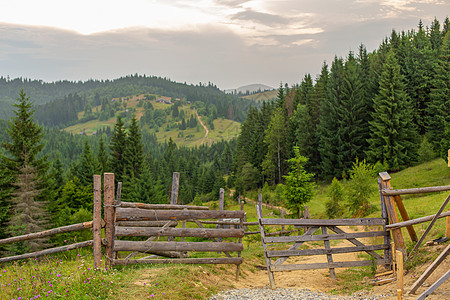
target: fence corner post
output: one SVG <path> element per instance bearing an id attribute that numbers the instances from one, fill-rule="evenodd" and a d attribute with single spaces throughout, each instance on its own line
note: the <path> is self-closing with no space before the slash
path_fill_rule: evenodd
<path id="1" fill-rule="evenodd" d="M 101 218 L 101 201 L 102 203 L 101 194 L 101 175 L 94 175 L 93 178 L 94 182 L 93 187 L 94 198 L 93 217 L 93 247 L 94 265 L 94 269 L 100 268 L 101 264 L 101 229 L 102 225 Z"/>
<path id="2" fill-rule="evenodd" d="M 115 209 L 115 198 L 114 173 L 104 173 L 104 216 L 106 225 L 105 226 L 105 238 L 106 242 L 105 253 L 106 258 L 105 263 L 105 269 L 110 268 L 112 264 L 114 243 Z"/>
<path id="3" fill-rule="evenodd" d="M 386 213 L 388 218 L 389 224 L 394 224 L 399 222 L 399 220 L 395 206 L 394 200 L 392 196 L 383 196 L 383 190 L 391 190 L 390 178 L 391 179 L 390 175 L 386 172 L 380 172 L 379 175 L 379 186 L 380 198 L 382 210 L 382 214 Z M 400 229 L 393 229 L 391 231 L 396 248 L 406 254 L 406 249 L 403 237 Z M 387 216 L 382 216 L 385 218 Z M 384 207 L 385 213 L 383 210 Z"/>

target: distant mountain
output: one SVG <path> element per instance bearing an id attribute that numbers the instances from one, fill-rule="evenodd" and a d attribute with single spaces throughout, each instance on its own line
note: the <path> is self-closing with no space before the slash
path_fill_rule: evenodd
<path id="1" fill-rule="evenodd" d="M 251 84 L 249 85 L 242 86 L 240 87 L 235 89 L 231 89 L 225 90 L 225 93 L 244 94 L 251 94 L 253 93 L 266 91 L 270 90 L 274 90 L 274 88 L 263 84 Z"/>

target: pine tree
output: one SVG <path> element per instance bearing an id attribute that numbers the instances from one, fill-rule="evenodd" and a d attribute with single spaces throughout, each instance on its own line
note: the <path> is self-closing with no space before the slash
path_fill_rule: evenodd
<path id="1" fill-rule="evenodd" d="M 286 168 L 285 163 L 285 159 L 287 158 L 286 151 L 287 129 L 285 116 L 283 108 L 279 107 L 275 110 L 268 127 L 265 133 L 264 142 L 267 147 L 267 152 L 264 160 L 262 164 L 264 172 L 277 183 L 281 183 L 282 177 Z"/>
<path id="2" fill-rule="evenodd" d="M 141 133 L 139 131 L 139 127 L 136 118 L 133 116 L 131 123 L 128 129 L 128 135 L 126 141 L 125 159 L 128 170 L 134 178 L 139 178 L 142 171 L 142 165 L 144 156 L 143 153 L 143 146 L 141 141 L 142 137 Z"/>
<path id="3" fill-rule="evenodd" d="M 78 177 L 81 183 L 88 186 L 92 186 L 93 182 L 93 177 L 95 170 L 96 163 L 94 159 L 93 153 L 89 144 L 87 140 L 85 140 L 82 155 L 81 155 L 79 164 L 77 177 Z"/>
<path id="4" fill-rule="evenodd" d="M 10 221 L 9 232 L 14 232 L 17 224 L 21 226 L 20 231 L 28 233 L 41 228 L 46 222 L 46 212 L 44 207 L 45 201 L 49 202 L 53 200 L 55 193 L 52 189 L 53 185 L 50 183 L 48 169 L 47 156 L 42 156 L 41 151 L 44 146 L 42 140 L 43 136 L 42 129 L 34 122 L 32 104 L 22 89 L 19 94 L 14 112 L 15 116 L 11 120 L 9 129 L 7 131 L 11 141 L 2 143 L 7 152 L 1 155 L 1 159 L 2 165 L 7 175 L 12 177 L 9 187 L 12 188 L 12 194 L 13 196 L 11 210 L 11 214 L 18 217 Z M 34 220 L 29 223 L 15 223 L 18 219 L 23 220 Z M 32 243 L 27 245 L 34 249 L 37 244 Z"/>
<path id="5" fill-rule="evenodd" d="M 380 78 L 380 89 L 379 93 L 374 100 L 374 107 L 373 120 L 370 124 L 371 128 L 371 136 L 369 140 L 369 149 L 366 153 L 370 162 L 386 162 L 390 170 L 397 170 L 413 162 L 416 155 L 416 143 L 415 138 L 417 134 L 412 119 L 412 115 L 410 105 L 398 64 L 393 51 L 390 50 Z"/>
<path id="6" fill-rule="evenodd" d="M 314 185 L 312 181 L 314 174 L 306 172 L 304 169 L 304 164 L 308 159 L 300 154 L 299 148 L 295 146 L 294 149 L 294 157 L 288 160 L 288 162 L 290 165 L 290 171 L 288 175 L 284 176 L 285 180 L 284 196 L 287 201 L 287 204 L 290 209 L 296 212 L 296 214 L 300 216 L 299 213 L 302 209 L 304 205 L 310 201 L 313 195 Z"/>
<path id="7" fill-rule="evenodd" d="M 318 136 L 319 140 L 318 147 L 321 159 L 321 173 L 323 178 L 328 179 L 341 176 L 343 170 L 342 165 L 337 155 L 341 144 L 338 133 L 339 123 L 338 106 L 341 101 L 344 72 L 343 59 L 335 57 L 331 69 L 331 73 L 329 78 L 329 82 L 327 96 L 321 104 L 320 107 L 320 114 L 318 128 Z"/>
<path id="8" fill-rule="evenodd" d="M 97 159 L 99 164 L 99 168 L 98 172 L 101 174 L 108 171 L 108 165 L 109 161 L 108 160 L 108 156 L 106 152 L 103 136 L 102 134 L 100 137 L 99 143 L 99 147 Z"/>
<path id="9" fill-rule="evenodd" d="M 124 124 L 121 117 L 118 115 L 117 121 L 114 127 L 113 135 L 110 142 L 111 156 L 110 162 L 111 166 L 111 170 L 115 175 L 115 180 L 122 183 L 125 170 L 126 163 L 125 159 L 126 143 L 126 134 Z"/>

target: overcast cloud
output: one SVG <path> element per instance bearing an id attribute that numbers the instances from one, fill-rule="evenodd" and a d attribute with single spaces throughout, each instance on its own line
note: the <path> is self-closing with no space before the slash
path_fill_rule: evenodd
<path id="1" fill-rule="evenodd" d="M 345 57 L 349 51 L 356 51 L 362 42 L 369 51 L 376 49 L 384 37 L 390 34 L 392 29 L 401 30 L 416 29 L 420 18 L 426 26 L 436 17 L 442 23 L 450 10 L 450 1 L 434 0 L 401 0 L 391 1 L 359 0 L 301 1 L 297 0 L 275 1 L 244 1 L 234 0 L 170 1 L 146 0 L 124 1 L 95 1 L 79 0 L 68 6 L 61 6 L 62 1 L 48 0 L 37 1 L 15 0 L 0 1 L 0 76 L 23 77 L 48 81 L 63 80 L 110 79 L 136 73 L 166 77 L 182 82 L 194 83 L 211 81 L 223 89 L 233 88 L 252 83 L 261 83 L 277 88 L 280 82 L 299 83 L 305 73 L 318 74 L 324 61 L 330 62 L 334 55 Z"/>

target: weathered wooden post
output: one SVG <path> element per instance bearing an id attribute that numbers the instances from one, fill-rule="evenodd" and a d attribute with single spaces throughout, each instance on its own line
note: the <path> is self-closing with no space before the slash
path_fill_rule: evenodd
<path id="1" fill-rule="evenodd" d="M 94 269 L 100 268 L 101 264 L 101 175 L 94 175 L 94 196 L 93 219 L 93 247 L 94 265 Z"/>
<path id="2" fill-rule="evenodd" d="M 243 201 L 241 201 L 241 210 L 244 211 L 244 207 L 245 202 Z M 245 212 L 244 213 L 244 215 L 243 222 L 247 222 L 247 216 Z M 247 226 L 245 225 L 243 225 L 244 232 L 247 231 Z"/>
<path id="3" fill-rule="evenodd" d="M 105 254 L 106 258 L 105 263 L 105 268 L 109 268 L 112 264 L 114 243 L 115 209 L 114 188 L 114 173 L 104 173 L 104 207 L 105 229 L 105 242 L 106 240 Z"/>
<path id="4" fill-rule="evenodd" d="M 175 205 L 177 204 L 179 185 L 179 181 L 180 173 L 178 172 L 173 172 L 173 177 L 171 195 L 170 203 L 171 205 Z"/>
<path id="5" fill-rule="evenodd" d="M 447 238 L 450 238 L 450 216 L 447 216 L 446 219 L 446 232 L 445 230 L 446 234 L 445 232 Z M 450 212 L 450 209 L 446 210 Z"/>
<path id="6" fill-rule="evenodd" d="M 382 190 L 391 190 L 390 178 L 391 179 L 390 175 L 386 172 L 382 172 L 378 174 L 380 178 L 379 184 L 380 192 L 380 201 L 383 203 L 386 210 L 387 216 L 388 216 L 389 224 L 394 224 L 399 222 L 398 216 L 396 211 L 393 197 L 388 195 L 386 196 L 382 195 Z M 396 248 L 404 253 L 406 252 L 404 240 L 400 228 L 391 230 L 393 238 Z M 382 203 L 382 209 L 384 208 Z M 382 210 L 382 214 L 383 214 L 383 210 Z"/>
<path id="7" fill-rule="evenodd" d="M 263 214 L 262 203 L 262 195 L 260 192 L 258 195 L 258 200 L 259 204 L 258 204 L 260 211 L 261 218 L 263 218 Z"/>
<path id="8" fill-rule="evenodd" d="M 280 209 L 280 215 L 281 219 L 284 219 L 284 209 Z M 281 235 L 284 235 L 284 231 L 285 229 L 284 225 L 281 225 L 281 233 L 282 231 Z"/>
<path id="9" fill-rule="evenodd" d="M 404 289 L 403 276 L 404 271 L 403 268 L 403 254 L 401 251 L 397 250 L 396 253 L 397 271 L 397 288 L 401 290 L 402 294 Z"/>

